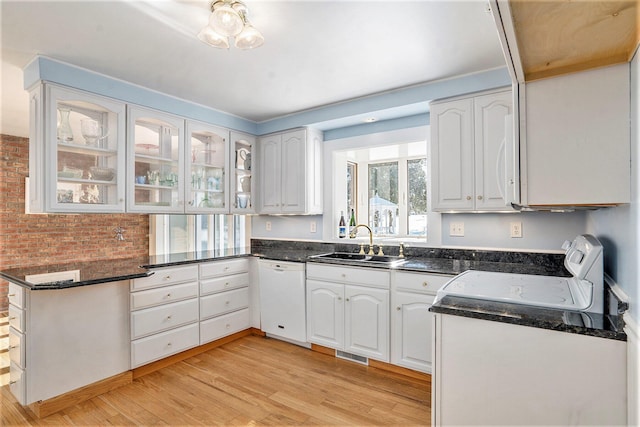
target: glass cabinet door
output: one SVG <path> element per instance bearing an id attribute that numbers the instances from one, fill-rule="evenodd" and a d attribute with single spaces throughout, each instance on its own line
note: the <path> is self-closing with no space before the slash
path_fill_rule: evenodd
<path id="1" fill-rule="evenodd" d="M 197 213 L 229 213 L 228 197 L 229 191 L 229 185 L 227 177 L 227 172 L 229 165 L 228 147 L 229 131 L 225 129 L 202 123 L 187 120 L 187 161 L 185 181 L 186 201 L 185 211 Z"/>
<path id="2" fill-rule="evenodd" d="M 240 214 L 255 213 L 255 208 L 254 191 L 255 181 L 252 177 L 253 170 L 252 160 L 255 165 L 255 158 L 252 158 L 254 152 L 255 142 L 255 137 L 241 133 L 231 132 L 231 158 L 233 165 L 233 177 L 231 186 L 232 202 L 231 212 Z"/>
<path id="3" fill-rule="evenodd" d="M 168 114 L 139 107 L 128 106 L 128 131 L 127 135 L 128 153 L 128 173 L 127 210 L 134 212 L 159 213 L 180 213 L 184 212 L 183 186 L 181 182 L 183 171 L 184 131 L 184 120 Z"/>
<path id="4" fill-rule="evenodd" d="M 47 178 L 45 185 L 47 196 L 47 210 L 53 212 L 123 212 L 125 207 L 124 198 L 124 156 L 125 104 L 102 97 L 55 86 L 46 85 L 45 144 Z"/>

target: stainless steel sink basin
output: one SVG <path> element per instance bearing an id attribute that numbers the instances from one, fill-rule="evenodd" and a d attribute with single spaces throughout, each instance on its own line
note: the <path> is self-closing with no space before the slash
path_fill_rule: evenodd
<path id="1" fill-rule="evenodd" d="M 381 255 L 370 255 L 355 253 L 334 252 L 330 253 L 312 256 L 310 258 L 316 259 L 333 260 L 339 260 L 361 262 L 364 264 L 374 263 L 372 264 L 382 264 L 392 266 L 399 265 L 407 261 L 405 258 L 401 258 L 397 256 Z"/>

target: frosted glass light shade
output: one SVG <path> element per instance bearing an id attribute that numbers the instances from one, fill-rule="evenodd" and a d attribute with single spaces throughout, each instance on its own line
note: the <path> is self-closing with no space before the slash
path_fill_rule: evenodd
<path id="1" fill-rule="evenodd" d="M 198 35 L 198 39 L 212 46 L 219 48 L 224 48 L 228 49 L 229 45 L 228 38 L 217 33 L 211 28 L 208 26 L 203 28 Z"/>
<path id="2" fill-rule="evenodd" d="M 240 49 L 252 49 L 261 46 L 264 42 L 264 38 L 261 33 L 252 26 L 248 22 L 240 34 L 236 36 L 235 41 L 235 46 Z"/>
<path id="3" fill-rule="evenodd" d="M 235 36 L 241 32 L 243 28 L 243 20 L 236 10 L 228 3 L 224 3 L 220 5 L 214 5 L 214 10 L 210 17 L 209 26 L 216 32 L 224 36 Z"/>

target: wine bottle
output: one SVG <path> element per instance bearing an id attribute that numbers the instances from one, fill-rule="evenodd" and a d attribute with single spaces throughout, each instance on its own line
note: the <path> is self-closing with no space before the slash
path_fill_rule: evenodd
<path id="1" fill-rule="evenodd" d="M 344 213 L 342 210 L 339 222 L 339 238 L 345 238 L 346 236 L 346 223 L 344 217 Z"/>
<path id="2" fill-rule="evenodd" d="M 356 226 L 355 214 L 354 209 L 351 209 L 351 214 L 349 224 L 349 234 L 351 238 L 354 238 L 355 236 L 354 234 Z"/>

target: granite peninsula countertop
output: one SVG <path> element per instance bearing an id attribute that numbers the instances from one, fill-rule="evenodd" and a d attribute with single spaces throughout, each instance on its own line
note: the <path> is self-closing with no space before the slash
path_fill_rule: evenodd
<path id="1" fill-rule="evenodd" d="M 244 247 L 221 250 L 183 253 L 145 257 L 117 259 L 97 260 L 16 268 L 0 271 L 0 277 L 6 280 L 31 290 L 48 290 L 63 289 L 145 277 L 153 274 L 152 268 L 157 268 L 211 261 L 230 258 L 251 256 L 250 249 Z M 67 272 L 68 271 L 77 271 L 79 280 L 59 280 L 43 283 L 37 283 L 28 280 L 28 276 L 51 273 Z"/>

